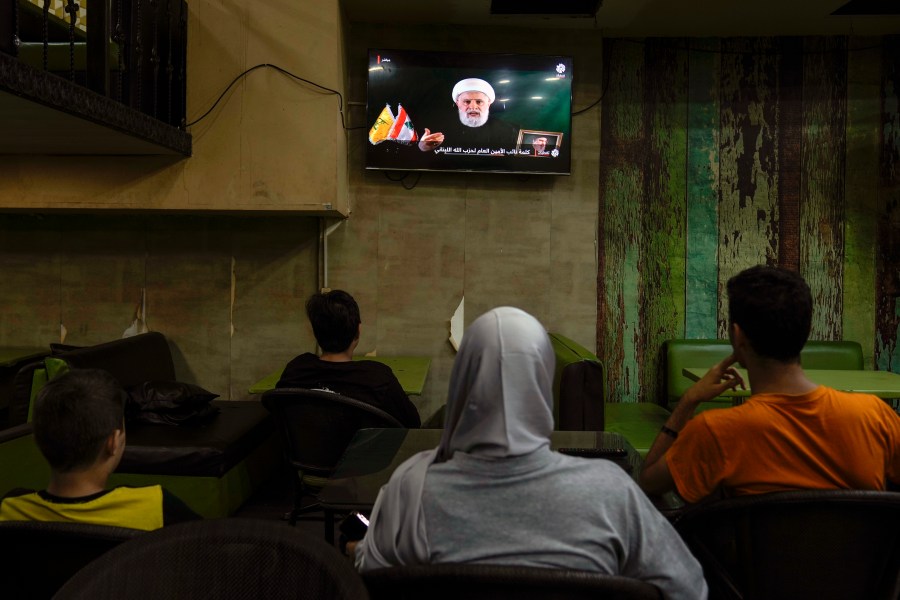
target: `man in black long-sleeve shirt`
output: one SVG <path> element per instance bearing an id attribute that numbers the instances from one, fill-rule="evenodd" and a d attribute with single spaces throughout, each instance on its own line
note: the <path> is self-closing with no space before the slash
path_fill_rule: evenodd
<path id="1" fill-rule="evenodd" d="M 313 294 L 306 304 L 306 310 L 318 343 L 322 350 L 321 357 L 311 353 L 300 354 L 287 364 L 276 387 L 281 388 L 293 387 L 309 389 L 326 389 L 374 406 L 392 415 L 407 428 L 418 428 L 421 423 L 418 411 L 406 395 L 390 368 L 383 364 L 373 361 L 353 361 L 353 353 L 359 341 L 361 319 L 357 303 L 350 294 L 341 290 Z"/>

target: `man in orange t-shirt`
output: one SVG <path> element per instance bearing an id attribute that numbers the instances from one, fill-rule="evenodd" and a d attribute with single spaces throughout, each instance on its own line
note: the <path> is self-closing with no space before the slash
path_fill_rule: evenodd
<path id="1" fill-rule="evenodd" d="M 799 356 L 811 329 L 812 300 L 808 286 L 798 273 L 760 265 L 746 270 L 728 280 L 729 332 L 734 353 L 712 368 L 703 378 L 686 391 L 646 456 L 639 483 L 648 494 L 658 494 L 674 489 L 688 502 L 696 502 L 718 491 L 730 496 L 798 489 L 885 489 L 887 482 L 900 483 L 900 418 L 885 402 L 872 395 L 841 392 L 815 384 L 804 375 Z M 736 361 L 746 368 L 753 395 L 742 406 L 693 414 L 696 406 L 744 383 L 734 367 Z"/>

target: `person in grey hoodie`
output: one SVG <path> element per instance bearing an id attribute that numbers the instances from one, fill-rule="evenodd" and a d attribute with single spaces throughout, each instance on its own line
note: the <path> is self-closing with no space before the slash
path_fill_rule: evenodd
<path id="1" fill-rule="evenodd" d="M 656 585 L 667 599 L 706 599 L 707 587 L 701 567 L 672 527 L 623 469 L 611 461 L 571 457 L 550 450 L 555 357 L 546 331 L 535 318 L 518 309 L 501 306 L 481 316 L 467 329 L 452 371 L 447 408 L 447 423 L 438 448 L 416 454 L 400 466 L 378 495 L 367 534 L 359 543 L 348 545 L 360 572 L 388 566 L 436 563 L 479 563 L 583 570 L 630 577 Z"/>

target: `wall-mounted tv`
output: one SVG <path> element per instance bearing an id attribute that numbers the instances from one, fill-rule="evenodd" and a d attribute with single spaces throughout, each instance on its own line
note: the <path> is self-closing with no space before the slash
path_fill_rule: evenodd
<path id="1" fill-rule="evenodd" d="M 428 52 L 405 50 L 370 49 L 368 71 L 366 169 L 556 174 L 570 174 L 572 78 L 572 58 L 562 56 Z"/>

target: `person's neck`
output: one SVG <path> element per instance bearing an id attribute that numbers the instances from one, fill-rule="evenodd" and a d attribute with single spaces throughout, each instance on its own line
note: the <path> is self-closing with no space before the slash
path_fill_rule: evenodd
<path id="1" fill-rule="evenodd" d="M 50 480 L 46 491 L 55 496 L 66 498 L 78 498 L 98 493 L 106 489 L 108 474 L 105 469 L 90 469 L 85 471 L 71 472 L 67 473 L 51 472 Z"/>
<path id="2" fill-rule="evenodd" d="M 750 387 L 752 394 L 764 394 L 768 393 L 794 395 L 809 393 L 819 386 L 807 378 L 799 362 L 786 363 L 768 358 L 755 357 L 747 360 L 746 366 Z"/>
<path id="3" fill-rule="evenodd" d="M 342 352 L 325 352 L 325 350 L 319 358 L 324 361 L 333 362 L 348 362 L 353 360 L 353 353 L 352 348 L 349 348 Z"/>

